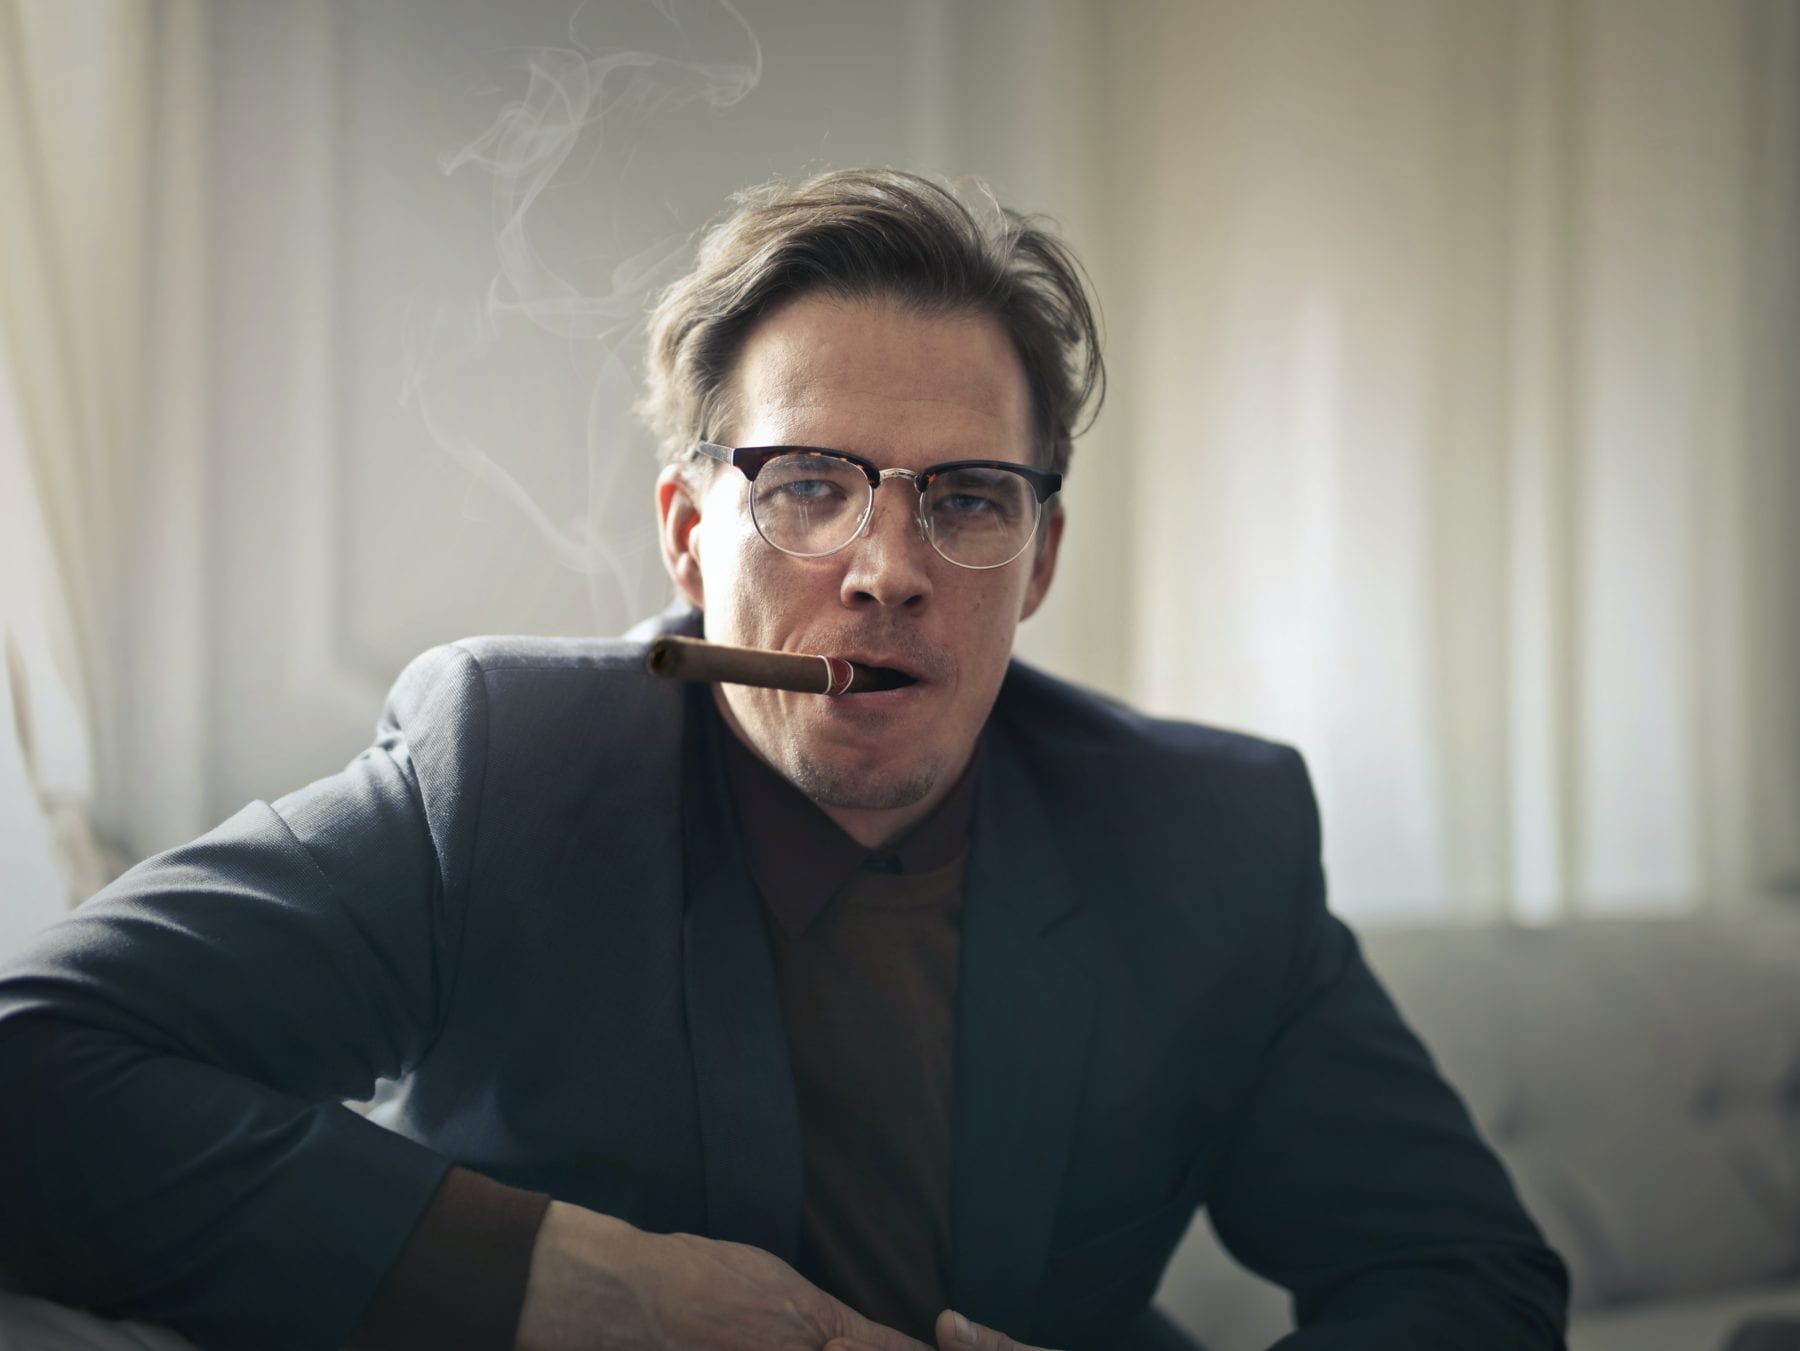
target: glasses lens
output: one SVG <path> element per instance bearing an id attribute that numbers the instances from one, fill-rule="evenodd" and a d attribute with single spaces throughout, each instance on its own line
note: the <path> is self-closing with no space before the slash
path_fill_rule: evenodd
<path id="1" fill-rule="evenodd" d="M 1014 559 L 1028 544 L 1036 528 L 1040 506 L 1029 483 L 1022 475 L 1003 468 L 967 467 L 944 471 L 933 479 L 925 495 L 924 511 L 933 544 L 946 559 L 966 567 L 982 568 L 999 566 Z"/>
<path id="2" fill-rule="evenodd" d="M 861 468 L 834 457 L 813 452 L 798 451 L 781 454 L 766 463 L 752 485 L 751 500 L 753 519 L 765 539 L 777 548 L 798 555 L 822 555 L 847 545 L 859 529 L 870 502 L 871 488 Z"/>

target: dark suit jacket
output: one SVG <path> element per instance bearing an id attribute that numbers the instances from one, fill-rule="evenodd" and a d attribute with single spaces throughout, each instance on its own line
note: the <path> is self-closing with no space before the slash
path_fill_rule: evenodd
<path id="1" fill-rule="evenodd" d="M 204 1345 L 333 1348 L 352 1328 L 451 1161 L 647 1226 L 743 1241 L 795 1260 L 801 1207 L 800 1133 L 768 945 L 717 763 L 698 745 L 691 691 L 640 675 L 640 642 L 481 638 L 426 653 L 396 683 L 375 744 L 341 772 L 271 804 L 253 803 L 199 841 L 139 865 L 0 972 L 0 1267 L 14 1284 L 68 1302 L 170 1324 Z M 1015 663 L 988 726 L 966 882 L 956 1033 L 952 1290 L 956 1307 L 1019 1338 L 1059 1348 L 1117 1344 L 1142 1312 L 1197 1206 L 1244 1262 L 1296 1290 L 1299 1347 L 1558 1346 L 1567 1281 L 1461 1107 L 1324 905 L 1315 803 L 1292 750 L 1196 726 L 1149 720 Z M 339 1105 L 380 1092 L 374 1123 Z"/>

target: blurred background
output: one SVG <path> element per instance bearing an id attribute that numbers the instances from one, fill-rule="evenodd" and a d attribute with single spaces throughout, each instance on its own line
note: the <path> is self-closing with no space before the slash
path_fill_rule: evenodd
<path id="1" fill-rule="evenodd" d="M 366 744 L 389 681 L 422 648 L 474 632 L 615 633 L 670 596 L 653 547 L 650 443 L 631 418 L 644 309 L 736 187 L 836 166 L 880 163 L 983 179 L 1003 202 L 1054 217 L 1090 268 L 1104 308 L 1112 388 L 1065 492 L 1069 543 L 1048 607 L 1021 635 L 1026 658 L 1158 712 L 1226 724 L 1299 745 L 1316 775 L 1336 907 L 1369 922 L 1744 912 L 1793 904 L 1800 878 L 1800 102 L 1800 6 L 1788 0 L 742 1 L 6 0 L 0 7 L 0 572 L 8 718 L 0 721 L 1 944 L 11 944 L 131 861 L 340 766 Z"/>

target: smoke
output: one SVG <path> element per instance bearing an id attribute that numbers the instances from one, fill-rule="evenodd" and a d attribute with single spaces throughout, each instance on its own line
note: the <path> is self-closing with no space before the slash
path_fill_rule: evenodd
<path id="1" fill-rule="evenodd" d="M 654 533 L 619 529 L 618 493 L 634 462 L 648 463 L 648 440 L 630 412 L 637 388 L 630 357 L 640 348 L 649 295 L 674 277 L 691 252 L 691 233 L 668 234 L 596 266 L 593 251 L 599 225 L 575 221 L 584 249 L 547 247 L 541 239 L 570 233 L 571 221 L 558 219 L 557 189 L 583 183 L 584 216 L 592 217 L 593 203 L 626 194 L 625 181 L 647 121 L 691 105 L 726 110 L 748 95 L 761 78 L 762 48 L 731 0 L 715 0 L 711 13 L 727 18 L 740 50 L 734 60 L 700 60 L 641 50 L 595 52 L 574 35 L 580 12 L 570 21 L 570 46 L 522 52 L 524 94 L 505 103 L 481 136 L 440 161 L 445 174 L 476 173 L 489 178 L 497 265 L 480 305 L 438 315 L 426 339 L 415 339 L 401 396 L 435 443 L 471 477 L 470 510 L 484 497 L 502 502 L 532 524 L 561 565 L 585 575 L 597 614 L 604 586 L 614 586 L 621 611 L 629 616 L 645 556 L 654 554 Z M 578 432 L 585 460 L 585 502 L 578 514 L 556 513 L 540 501 L 476 427 L 502 417 L 510 445 L 535 434 L 573 443 L 576 419 L 553 415 L 557 392 L 574 388 L 585 407 Z M 683 23 L 670 0 L 654 3 L 672 38 L 686 44 L 695 25 Z M 647 505 L 633 500 L 635 519 L 646 519 Z M 522 388 L 537 392 L 521 403 Z"/>

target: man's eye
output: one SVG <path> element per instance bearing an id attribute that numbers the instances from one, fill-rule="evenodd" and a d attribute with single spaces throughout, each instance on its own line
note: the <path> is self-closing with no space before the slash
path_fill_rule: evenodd
<path id="1" fill-rule="evenodd" d="M 971 493 L 959 493 L 947 496 L 939 501 L 939 509 L 954 515 L 968 517 L 1003 513 L 1003 505 L 993 498 Z"/>
<path id="2" fill-rule="evenodd" d="M 837 496 L 842 496 L 841 487 L 829 480 L 816 478 L 795 480 L 780 485 L 778 491 L 783 496 L 796 501 L 819 502 Z"/>

